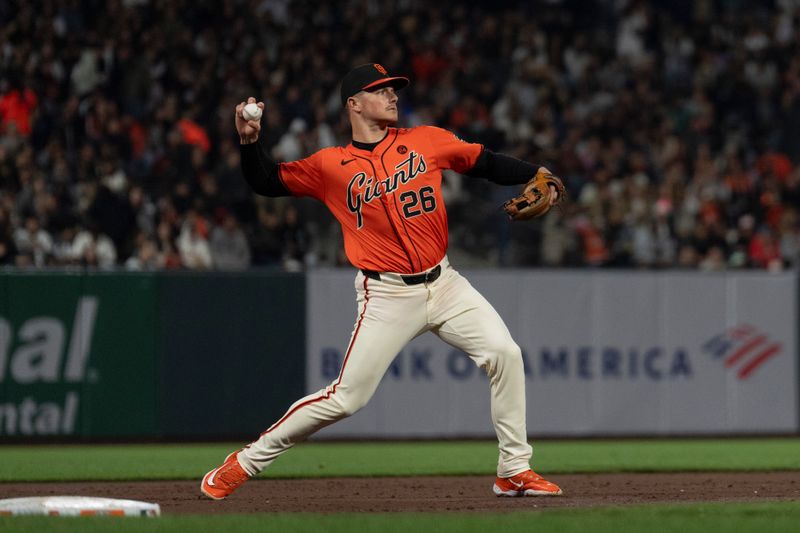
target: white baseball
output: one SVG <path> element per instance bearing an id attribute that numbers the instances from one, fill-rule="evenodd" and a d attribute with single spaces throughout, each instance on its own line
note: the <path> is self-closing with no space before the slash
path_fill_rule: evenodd
<path id="1" fill-rule="evenodd" d="M 262 109 L 255 103 L 249 103 L 243 108 L 242 112 L 244 119 L 249 121 L 252 120 L 258 121 L 262 115 Z"/>

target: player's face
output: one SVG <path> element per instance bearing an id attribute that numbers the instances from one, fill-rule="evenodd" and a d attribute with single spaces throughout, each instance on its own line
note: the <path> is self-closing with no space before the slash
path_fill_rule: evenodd
<path id="1" fill-rule="evenodd" d="M 362 116 L 366 119 L 381 122 L 396 122 L 398 119 L 398 106 L 397 108 L 398 97 L 393 87 L 381 87 L 371 91 L 364 91 L 359 94 L 362 105 Z"/>

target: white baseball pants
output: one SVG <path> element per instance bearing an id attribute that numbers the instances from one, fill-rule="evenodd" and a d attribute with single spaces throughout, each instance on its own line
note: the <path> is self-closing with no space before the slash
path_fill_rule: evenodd
<path id="1" fill-rule="evenodd" d="M 294 403 L 282 418 L 238 454 L 239 463 L 251 475 L 257 474 L 288 449 L 324 427 L 353 414 L 366 405 L 394 358 L 409 341 L 427 331 L 432 331 L 447 343 L 465 352 L 489 377 L 491 396 L 491 416 L 499 443 L 498 476 L 509 477 L 528 469 L 532 451 L 526 440 L 525 385 L 521 351 L 498 314 L 488 301 L 463 277 L 451 267 L 446 256 L 441 263 L 442 273 L 434 282 L 406 285 L 398 275 L 382 273 L 380 281 L 369 278 L 359 271 L 355 279 L 358 307 L 358 315 L 339 376 L 329 386 Z"/>

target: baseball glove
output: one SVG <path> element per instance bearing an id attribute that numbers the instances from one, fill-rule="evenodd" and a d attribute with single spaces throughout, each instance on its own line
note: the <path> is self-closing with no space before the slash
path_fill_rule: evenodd
<path id="1" fill-rule="evenodd" d="M 558 205 L 565 199 L 566 191 L 561 179 L 551 174 L 549 170 L 541 166 L 536 175 L 528 182 L 520 195 L 509 200 L 503 204 L 502 208 L 512 220 L 526 220 L 542 216 L 550 210 L 551 206 L 550 200 L 552 192 L 550 186 L 554 186 L 559 194 L 554 205 Z"/>

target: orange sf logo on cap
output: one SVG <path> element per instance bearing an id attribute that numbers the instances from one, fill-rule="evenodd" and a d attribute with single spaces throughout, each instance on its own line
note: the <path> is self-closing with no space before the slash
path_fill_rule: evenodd
<path id="1" fill-rule="evenodd" d="M 382 65 L 378 64 L 374 64 L 374 66 L 378 72 L 385 76 L 388 76 L 388 72 L 386 70 Z"/>

